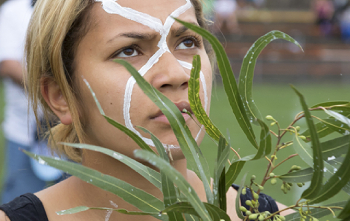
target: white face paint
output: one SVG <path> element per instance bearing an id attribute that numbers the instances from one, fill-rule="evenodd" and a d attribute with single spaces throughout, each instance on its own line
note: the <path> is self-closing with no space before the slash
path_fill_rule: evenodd
<path id="1" fill-rule="evenodd" d="M 167 18 L 164 25 L 159 18 L 156 18 L 149 15 L 120 5 L 114 0 L 95 0 L 95 2 L 102 2 L 102 7 L 107 13 L 112 14 L 116 14 L 146 26 L 158 32 L 161 36 L 161 38 L 157 45 L 159 49 L 147 62 L 144 66 L 139 69 L 139 73 L 143 76 L 157 63 L 162 55 L 167 52 L 171 53 L 168 47 L 166 40 L 171 28 L 175 21 L 172 17 L 177 17 L 184 13 L 192 7 L 190 0 L 186 0 L 186 4 L 180 7 L 171 13 Z M 146 142 L 149 146 L 155 146 L 152 140 L 144 137 L 135 129 L 131 121 L 130 114 L 130 109 L 132 93 L 136 82 L 134 78 L 130 77 L 127 82 L 124 97 L 123 115 L 124 117 L 126 127 L 131 130 Z M 200 75 L 200 80 L 201 80 L 204 92 L 204 98 L 205 110 L 207 110 L 208 100 L 206 84 L 203 72 L 201 70 Z M 181 66 L 187 69 L 192 70 L 192 64 L 190 63 L 178 60 Z M 167 148 L 175 148 L 175 145 L 170 145 L 162 144 Z M 196 137 L 196 141 L 197 140 L 204 126 L 202 126 Z"/>

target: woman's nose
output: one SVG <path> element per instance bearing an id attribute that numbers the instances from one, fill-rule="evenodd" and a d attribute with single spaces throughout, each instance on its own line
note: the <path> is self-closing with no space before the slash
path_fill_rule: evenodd
<path id="1" fill-rule="evenodd" d="M 162 56 L 154 67 L 152 76 L 150 80 L 151 85 L 163 93 L 167 91 L 175 91 L 179 89 L 183 90 L 188 88 L 188 82 L 190 78 L 190 74 L 185 72 L 185 70 L 178 61 L 172 53 L 166 52 Z"/>

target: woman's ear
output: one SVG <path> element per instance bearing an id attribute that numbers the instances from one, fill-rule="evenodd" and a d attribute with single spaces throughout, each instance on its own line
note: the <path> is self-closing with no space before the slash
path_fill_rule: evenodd
<path id="1" fill-rule="evenodd" d="M 41 85 L 40 87 L 42 95 L 48 105 L 55 114 L 60 120 L 62 124 L 68 125 L 72 123 L 72 117 L 67 103 L 58 84 L 53 80 L 49 78 L 45 78 L 41 79 Z"/>

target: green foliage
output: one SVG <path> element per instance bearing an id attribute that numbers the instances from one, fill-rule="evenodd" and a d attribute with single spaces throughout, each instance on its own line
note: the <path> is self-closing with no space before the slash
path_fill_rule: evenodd
<path id="1" fill-rule="evenodd" d="M 301 103 L 302 112 L 298 114 L 288 127 L 283 129 L 277 120 L 269 115 L 264 120 L 254 100 L 252 92 L 255 64 L 260 53 L 267 44 L 276 39 L 283 39 L 300 46 L 293 38 L 279 31 L 272 31 L 258 39 L 249 50 L 243 61 L 238 84 L 235 79 L 228 59 L 220 42 L 208 32 L 192 24 L 177 20 L 186 27 L 200 34 L 211 43 L 216 54 L 218 66 L 228 100 L 237 121 L 249 142 L 257 151 L 251 155 L 240 156 L 207 115 L 199 98 L 200 84 L 199 80 L 201 65 L 200 56 L 194 56 L 188 94 L 191 107 L 196 119 L 204 126 L 207 133 L 217 144 L 218 152 L 213 175 L 209 170 L 208 164 L 186 124 L 180 111 L 169 99 L 150 85 L 130 64 L 123 60 L 114 60 L 129 71 L 145 94 L 155 103 L 168 119 L 180 146 L 187 160 L 189 169 L 193 170 L 202 181 L 207 198 L 207 202 L 201 202 L 194 189 L 178 171 L 174 169 L 163 145 L 153 134 L 144 128 L 139 128 L 149 134 L 157 150 L 157 154 L 129 129 L 105 115 L 89 84 L 87 83 L 100 112 L 110 124 L 127 134 L 142 148 L 134 152 L 135 157 L 146 161 L 158 168 L 158 172 L 128 157 L 105 148 L 82 144 L 65 144 L 73 147 L 95 151 L 106 154 L 127 165 L 149 181 L 163 192 L 163 201 L 123 181 L 75 163 L 25 153 L 42 163 L 50 165 L 76 176 L 85 181 L 117 195 L 140 210 L 138 212 L 112 208 L 79 207 L 60 212 L 60 214 L 69 214 L 89 210 L 101 210 L 114 211 L 131 215 L 150 215 L 161 220 L 199 220 L 212 221 L 230 220 L 226 212 L 226 194 L 232 184 L 237 178 L 247 162 L 264 158 L 269 162 L 264 177 L 259 183 L 254 175 L 247 184 L 245 174 L 240 186 L 236 200 L 236 212 L 239 218 L 246 220 L 303 220 L 320 218 L 340 210 L 339 219 L 349 220 L 350 201 L 337 202 L 324 206 L 318 204 L 332 197 L 341 190 L 350 196 L 350 166 L 347 162 L 350 157 L 350 101 L 329 101 L 308 107 L 303 95 L 292 86 Z M 301 194 L 300 199 L 288 208 L 297 211 L 285 217 L 265 211 L 259 211 L 259 193 L 264 190 L 265 185 L 274 185 L 278 182 L 282 182 L 281 190 L 287 194 L 295 182 L 299 188 L 311 180 L 309 187 Z M 281 175 L 276 175 L 274 170 L 287 161 L 298 156 L 310 166 L 305 169 L 295 165 Z M 246 202 L 250 207 L 250 211 L 239 205 L 240 194 L 245 194 L 250 190 L 254 198 Z M 282 161 L 278 161 L 279 151 L 292 146 L 296 152 Z M 300 119 L 306 119 L 307 128 L 300 129 L 296 124 Z M 320 138 L 326 137 L 336 131 L 337 137 L 321 143 Z M 323 111 L 329 118 L 322 119 L 313 114 Z M 289 132 L 295 139 L 285 142 L 281 142 Z M 235 151 L 236 159 L 229 161 L 230 150 Z M 252 127 L 257 126 L 260 131 L 259 141 Z"/>

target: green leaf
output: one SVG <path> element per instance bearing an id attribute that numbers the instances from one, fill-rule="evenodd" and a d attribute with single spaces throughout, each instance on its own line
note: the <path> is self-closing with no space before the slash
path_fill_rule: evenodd
<path id="1" fill-rule="evenodd" d="M 157 213 L 153 212 L 153 213 L 148 212 L 144 212 L 128 211 L 124 209 L 120 209 L 101 207 L 92 207 L 81 206 L 73 208 L 66 210 L 64 210 L 57 212 L 57 215 L 68 215 L 77 213 L 89 210 L 100 210 L 113 211 L 124 214 L 131 215 L 144 215 L 159 216 L 159 213 Z"/>
<path id="2" fill-rule="evenodd" d="M 311 181 L 313 174 L 313 170 L 310 166 L 310 168 L 308 168 L 294 172 L 288 173 L 277 177 L 280 179 L 286 182 L 295 183 L 302 183 L 306 182 Z"/>
<path id="3" fill-rule="evenodd" d="M 321 147 L 323 156 L 323 159 L 333 158 L 333 157 L 337 158 L 346 153 L 346 150 L 347 152 L 350 141 L 350 135 L 346 135 L 348 136 L 344 136 L 337 138 L 321 143 Z"/>
<path id="4" fill-rule="evenodd" d="M 240 197 L 242 193 L 242 189 L 245 188 L 245 184 L 244 186 L 246 180 L 247 172 L 243 177 L 240 183 L 239 190 L 238 189 L 235 201 L 235 207 L 236 213 L 239 218 L 243 220 L 244 218 L 244 217 L 241 211 L 240 210 Z"/>
<path id="5" fill-rule="evenodd" d="M 222 173 L 226 174 L 225 173 L 225 166 L 229 156 L 230 151 L 230 147 L 229 145 L 223 137 L 220 137 L 218 148 L 217 160 L 215 164 L 213 182 L 214 204 L 215 205 L 226 211 L 226 200 L 225 181 L 225 177 L 222 177 Z M 220 204 L 221 201 L 224 204 Z M 224 181 L 223 183 L 221 182 Z"/>
<path id="6" fill-rule="evenodd" d="M 304 143 L 297 138 L 295 138 L 294 144 L 293 146 L 296 151 L 304 162 L 306 162 L 309 166 L 313 167 L 313 155 L 311 150 L 311 146 L 310 148 L 307 143 Z M 335 173 L 338 169 L 325 161 L 324 162 L 324 169 L 323 167 L 324 172 L 324 176 L 326 179 L 330 179 Z M 350 182 L 349 182 L 341 189 L 349 195 L 350 195 Z"/>
<path id="7" fill-rule="evenodd" d="M 315 125 L 319 138 L 322 138 L 334 132 L 337 132 L 343 135 L 349 134 L 350 128 L 350 127 L 338 120 L 333 118 L 330 118 L 326 119 L 318 119 L 321 121 Z M 307 130 L 301 134 L 307 138 L 307 140 L 310 140 L 310 132 L 311 131 Z M 350 115 L 346 117 L 350 117 Z"/>
<path id="8" fill-rule="evenodd" d="M 226 192 L 238 176 L 242 169 L 245 164 L 245 162 L 253 160 L 257 160 L 262 158 L 271 153 L 271 135 L 269 129 L 265 123 L 259 119 L 257 119 L 258 122 L 261 126 L 260 142 L 260 146 L 256 154 L 254 155 L 250 155 L 232 162 L 231 165 L 228 170 L 227 170 L 225 179 L 226 181 Z"/>
<path id="9" fill-rule="evenodd" d="M 324 165 L 323 162 L 322 153 L 321 151 L 319 139 L 317 133 L 312 117 L 308 108 L 303 95 L 296 89 L 292 86 L 292 88 L 296 93 L 299 97 L 304 113 L 307 124 L 310 131 L 313 154 L 313 169 L 314 171 L 310 186 L 308 189 L 303 192 L 302 197 L 305 199 L 311 199 L 317 197 L 319 193 L 322 186 L 323 172 Z M 294 145 L 296 150 L 299 155 L 305 153 L 304 151 L 300 151 L 303 147 L 300 142 L 296 134 L 296 140 L 299 145 Z"/>
<path id="10" fill-rule="evenodd" d="M 160 174 L 156 171 L 124 155 L 106 148 L 101 147 L 87 144 L 66 143 L 62 143 L 62 144 L 76 148 L 90 150 L 102 153 L 107 155 L 123 163 L 141 175 L 155 186 L 160 189 L 161 189 L 161 179 Z"/>
<path id="11" fill-rule="evenodd" d="M 326 177 L 330 177 L 334 174 L 326 175 L 328 170 L 333 171 L 335 170 L 328 166 L 327 170 L 327 163 L 334 167 L 332 164 L 336 163 L 340 165 L 344 161 L 339 160 L 344 153 L 348 150 L 350 142 L 350 135 L 347 135 L 324 142 L 319 145 L 321 145 L 322 155 L 324 160 L 330 159 L 325 162 L 326 172 L 324 175 Z M 278 177 L 285 182 L 290 182 L 294 183 L 311 181 L 311 179 L 313 172 L 313 168 L 305 168 L 307 169 L 285 174 Z M 311 159 L 312 155 L 309 150 L 309 147 L 305 147 L 307 152 L 303 156 L 307 155 L 307 160 L 309 165 L 312 166 Z"/>
<path id="12" fill-rule="evenodd" d="M 154 166 L 155 166 L 168 175 L 168 178 L 171 179 L 174 184 L 180 189 L 182 193 L 184 193 L 188 201 L 193 207 L 198 214 L 203 220 L 207 220 L 210 221 L 211 219 L 208 212 L 199 198 L 195 191 L 180 173 L 167 162 L 161 158 L 147 151 L 143 150 L 135 150 L 134 153 L 135 157 L 145 160 Z"/>
<path id="13" fill-rule="evenodd" d="M 170 211 L 175 211 L 183 213 L 195 215 L 195 216 L 199 216 L 198 214 L 191 204 L 187 202 L 182 202 L 169 206 L 171 207 L 167 207 L 167 208 L 161 212 L 165 213 L 167 213 Z M 213 205 L 206 203 L 204 203 L 205 208 L 207 209 L 213 221 L 222 221 L 220 220 L 230 221 L 230 219 L 228 215 L 225 212 L 219 208 Z"/>
<path id="14" fill-rule="evenodd" d="M 332 117 L 333 117 L 338 120 L 345 124 L 349 127 L 350 127 L 350 119 L 341 114 L 334 111 L 328 110 L 324 110 L 325 112 L 326 113 Z"/>
<path id="15" fill-rule="evenodd" d="M 144 212 L 158 212 L 164 209 L 164 205 L 162 201 L 140 189 L 137 188 L 123 181 L 112 176 L 107 175 L 79 164 L 52 158 L 36 155 L 24 150 L 22 151 L 27 154 L 27 155 L 36 160 L 41 164 L 46 164 L 56 168 L 79 178 L 80 179 L 118 196 L 125 201 L 129 203 Z M 146 151 L 151 154 L 156 155 L 148 151 Z"/>
<path id="16" fill-rule="evenodd" d="M 239 92 L 241 96 L 243 103 L 245 109 L 249 119 L 251 122 L 255 122 L 257 118 L 258 119 L 263 119 L 254 101 L 252 93 L 252 89 L 254 74 L 255 67 L 257 59 L 261 52 L 268 44 L 274 40 L 279 39 L 283 39 L 293 43 L 300 47 L 302 51 L 301 45 L 288 35 L 282 32 L 278 31 L 272 31 L 257 39 L 248 51 L 243 60 L 243 61 L 239 77 Z"/>
<path id="17" fill-rule="evenodd" d="M 331 211 L 327 209 L 323 208 L 313 208 L 315 209 L 310 209 L 310 215 L 311 213 L 313 217 L 317 218 L 321 218 L 327 215 L 331 214 Z M 290 214 L 286 216 L 285 215 L 286 221 L 300 221 L 301 216 L 299 212 L 295 212 L 295 213 Z M 346 201 L 341 201 L 343 202 L 338 202 L 322 206 L 325 207 L 343 207 L 346 203 Z M 332 210 L 336 210 L 338 209 L 334 209 Z"/>
<path id="18" fill-rule="evenodd" d="M 83 79 L 85 83 L 89 89 L 97 106 L 100 113 L 109 123 L 123 132 L 135 141 L 141 149 L 147 150 L 154 153 L 154 152 L 140 137 L 123 125 L 115 121 L 109 117 L 105 115 L 105 114 L 96 96 L 96 95 L 90 85 L 86 79 Z"/>
<path id="19" fill-rule="evenodd" d="M 198 176 L 202 180 L 208 201 L 212 203 L 213 201 L 213 195 L 211 191 L 209 181 L 210 173 L 208 164 L 192 135 L 180 111 L 175 104 L 146 81 L 137 71 L 134 67 L 127 62 L 123 60 L 113 60 L 122 65 L 129 71 L 145 94 L 157 105 L 169 121 L 183 153 L 184 154 L 189 165 L 189 169 L 193 170 Z"/>
<path id="20" fill-rule="evenodd" d="M 211 33 L 204 29 L 196 25 L 182 21 L 176 18 L 173 18 L 177 21 L 182 24 L 186 27 L 195 32 L 199 34 L 206 39 L 211 44 L 216 55 L 218 67 L 223 80 L 223 84 L 230 104 L 233 112 L 240 126 L 250 142 L 258 150 L 258 145 L 255 139 L 255 135 L 248 117 L 245 111 L 244 106 L 239 93 L 237 84 L 227 56 L 224 49 L 219 40 L 214 37 Z"/>
<path id="21" fill-rule="evenodd" d="M 272 142 L 271 139 L 271 135 L 270 131 L 268 127 L 264 122 L 259 119 L 257 119 L 257 121 L 260 125 L 261 126 L 260 143 L 258 151 L 256 155 L 253 159 L 254 160 L 260 159 L 271 153 Z"/>
<path id="22" fill-rule="evenodd" d="M 226 183 L 225 187 L 226 191 L 229 189 L 236 179 L 241 171 L 246 162 L 245 160 L 238 160 L 234 162 L 230 165 L 230 166 L 226 173 L 226 179 L 225 177 Z"/>
<path id="23" fill-rule="evenodd" d="M 322 186 L 320 193 L 317 197 L 313 198 L 310 203 L 313 204 L 322 202 L 334 196 L 349 182 L 350 178 L 350 164 L 347 162 L 343 162 L 340 167 L 332 177 L 327 181 L 325 185 Z M 345 158 L 346 159 L 350 159 L 350 146 L 349 144 L 347 154 Z"/>
<path id="24" fill-rule="evenodd" d="M 177 202 L 177 195 L 175 187 L 173 183 L 163 171 L 161 171 L 162 187 L 162 191 L 163 195 L 164 203 L 166 207 L 171 205 Z M 151 138 L 156 147 L 160 157 L 169 163 L 169 158 L 163 145 L 159 140 L 158 138 L 154 136 L 151 132 L 144 128 L 140 127 L 138 128 L 142 129 L 145 132 L 151 135 Z M 174 212 L 170 212 L 169 214 L 168 212 L 169 220 L 174 220 L 179 221 L 184 220 L 181 214 Z"/>
<path id="25" fill-rule="evenodd" d="M 218 141 L 219 141 L 220 137 L 222 134 L 217 127 L 213 124 L 211 120 L 206 113 L 206 112 L 203 107 L 199 96 L 200 86 L 199 80 L 201 68 L 201 63 L 200 56 L 196 54 L 193 58 L 192 66 L 191 75 L 190 79 L 188 83 L 189 84 L 188 95 L 189 100 L 191 108 L 191 109 L 199 122 L 204 126 L 206 131 L 209 136 Z"/>
<path id="26" fill-rule="evenodd" d="M 338 110 L 350 110 L 350 102 L 348 101 L 333 101 L 329 102 L 325 102 L 317 104 L 311 107 L 311 108 L 315 108 L 322 107 L 327 109 Z M 323 110 L 321 109 L 316 109 L 319 110 Z"/>
<path id="27" fill-rule="evenodd" d="M 345 205 L 342 211 L 341 212 L 341 213 L 336 217 L 345 221 L 350 219 L 350 199 Z"/>
<path id="28" fill-rule="evenodd" d="M 199 221 L 199 217 L 189 214 L 184 214 L 185 220 L 188 221 Z"/>

